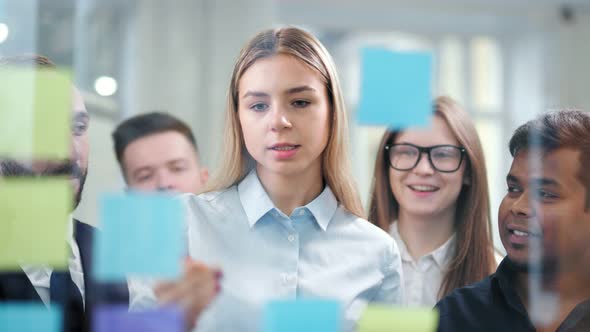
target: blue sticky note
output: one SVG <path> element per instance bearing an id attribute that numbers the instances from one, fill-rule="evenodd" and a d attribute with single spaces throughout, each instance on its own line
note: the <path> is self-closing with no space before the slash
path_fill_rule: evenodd
<path id="1" fill-rule="evenodd" d="M 95 257 L 94 261 L 94 273 L 98 281 L 111 282 L 124 281 L 127 276 L 162 278 L 176 278 L 180 273 L 180 269 L 184 252 L 183 221 L 183 209 L 180 201 L 168 195 L 160 193 L 133 193 L 129 194 L 109 194 L 102 197 L 100 207 L 100 225 L 101 229 L 94 244 Z"/>
<path id="2" fill-rule="evenodd" d="M 402 129 L 412 127 L 428 127 L 433 112 L 432 81 L 432 57 L 430 53 L 408 52 L 401 53 L 384 49 L 372 48 L 365 48 L 361 50 L 362 60 L 362 82 L 360 103 L 357 114 L 358 123 L 366 125 L 388 126 L 392 129 Z"/>
<path id="3" fill-rule="evenodd" d="M 129 312 L 127 305 L 118 305 L 114 306 L 103 306 L 96 309 L 94 313 L 93 324 L 93 332 L 126 332 L 131 331 L 154 332 L 180 332 L 184 330 L 184 321 L 181 312 L 175 308 L 169 307 L 138 312 Z"/>
<path id="4" fill-rule="evenodd" d="M 268 304 L 264 311 L 262 332 L 299 332 L 303 331 L 310 332 L 340 332 L 342 328 L 342 310 L 339 302 L 328 300 L 311 300 L 278 301 L 273 301 Z"/>
<path id="5" fill-rule="evenodd" d="M 42 303 L 8 302 L 0 303 L 0 331 L 5 332 L 62 332 L 63 317 L 61 308 L 57 305 L 52 305 L 50 309 L 46 308 Z"/>

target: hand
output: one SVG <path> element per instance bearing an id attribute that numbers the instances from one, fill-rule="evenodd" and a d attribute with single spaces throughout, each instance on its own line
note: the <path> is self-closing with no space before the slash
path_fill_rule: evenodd
<path id="1" fill-rule="evenodd" d="M 213 300 L 220 290 L 220 281 L 222 274 L 219 269 L 212 268 L 200 263 L 188 259 L 185 261 L 184 274 L 180 280 L 160 283 L 155 288 L 155 294 L 160 304 L 165 305 L 173 304 L 179 307 L 184 311 L 185 323 L 188 331 L 194 328 L 196 320 L 208 304 Z"/>

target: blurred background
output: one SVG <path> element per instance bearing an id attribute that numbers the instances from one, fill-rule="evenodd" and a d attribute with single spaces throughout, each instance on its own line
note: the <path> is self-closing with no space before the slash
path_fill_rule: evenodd
<path id="1" fill-rule="evenodd" d="M 498 205 L 505 192 L 505 175 L 511 161 L 507 148 L 507 141 L 516 126 L 547 110 L 568 107 L 590 110 L 590 0 L 434 0 L 428 1 L 362 0 L 169 0 L 0 0 L 0 55 L 35 53 L 46 55 L 59 65 L 72 68 L 77 86 L 82 90 L 91 116 L 90 135 L 91 150 L 89 176 L 81 205 L 75 213 L 78 218 L 93 225 L 98 220 L 97 199 L 102 192 L 122 190 L 124 186 L 113 152 L 111 134 L 115 125 L 128 116 L 154 110 L 168 111 L 188 122 L 195 132 L 204 164 L 215 173 L 220 147 L 226 92 L 233 64 L 242 45 L 259 30 L 289 24 L 306 28 L 318 36 L 332 54 L 337 64 L 352 125 L 351 136 L 354 173 L 365 203 L 368 199 L 377 146 L 384 128 L 358 126 L 354 121 L 360 88 L 360 48 L 367 46 L 382 46 L 397 50 L 426 50 L 432 52 L 435 58 L 434 95 L 446 94 L 461 102 L 475 121 L 485 149 L 490 183 L 494 231 L 497 247 L 502 249 L 495 226 Z"/>

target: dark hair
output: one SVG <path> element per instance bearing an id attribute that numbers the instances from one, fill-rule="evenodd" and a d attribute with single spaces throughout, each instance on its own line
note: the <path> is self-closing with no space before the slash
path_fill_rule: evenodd
<path id="1" fill-rule="evenodd" d="M 146 136 L 171 131 L 180 133 L 192 144 L 198 156 L 198 149 L 196 141 L 190 128 L 187 124 L 175 117 L 169 114 L 161 112 L 152 112 L 150 113 L 140 114 L 127 119 L 118 125 L 112 134 L 114 144 L 114 148 L 117 159 L 123 170 L 123 155 L 125 150 L 128 145 L 137 140 Z"/>
<path id="2" fill-rule="evenodd" d="M 537 148 L 543 151 L 550 151 L 561 148 L 573 148 L 580 151 L 580 165 L 578 173 L 578 177 L 583 185 L 586 187 L 586 209 L 590 209 L 590 172 L 587 171 L 590 169 L 590 114 L 577 110 L 561 110 L 543 114 L 537 118 L 526 123 L 516 129 L 509 143 L 509 151 L 514 158 L 521 150 L 532 148 Z"/>

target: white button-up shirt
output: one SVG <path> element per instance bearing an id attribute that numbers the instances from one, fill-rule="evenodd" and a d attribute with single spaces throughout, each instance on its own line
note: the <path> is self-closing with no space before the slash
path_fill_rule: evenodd
<path id="1" fill-rule="evenodd" d="M 438 300 L 438 293 L 448 266 L 453 257 L 455 250 L 455 233 L 441 246 L 430 253 L 421 257 L 417 260 L 413 259 L 399 233 L 397 222 L 393 222 L 390 227 L 390 234 L 395 240 L 399 248 L 401 255 L 404 279 L 404 294 L 403 301 L 404 305 L 414 307 L 419 306 L 430 307 L 434 307 Z"/>
<path id="2" fill-rule="evenodd" d="M 307 205 L 296 208 L 289 217 L 276 208 L 259 181 L 256 172 L 252 171 L 240 184 L 219 192 L 183 196 L 187 209 L 188 233 L 188 251 L 194 259 L 223 269 L 222 290 L 218 297 L 200 317 L 197 326 L 198 331 L 258 331 L 263 309 L 270 300 L 278 299 L 324 298 L 338 300 L 344 309 L 345 329 L 352 330 L 364 306 L 369 302 L 378 302 L 388 304 L 401 304 L 403 282 L 401 274 L 401 261 L 397 247 L 389 235 L 368 222 L 345 211 L 339 204 L 329 187 L 325 188 L 320 195 Z M 147 287 L 131 287 L 131 307 L 145 307 L 146 302 L 154 302 L 153 295 L 146 292 Z"/>
<path id="3" fill-rule="evenodd" d="M 71 250 L 68 259 L 68 264 L 69 270 L 72 280 L 79 290 L 85 304 L 85 299 L 84 292 L 85 288 L 79 248 L 74 238 L 73 221 L 71 218 L 67 225 L 67 240 L 69 247 Z M 21 265 L 22 269 L 29 279 L 43 302 L 48 307 L 50 307 L 50 280 L 53 269 L 48 266 Z"/>

